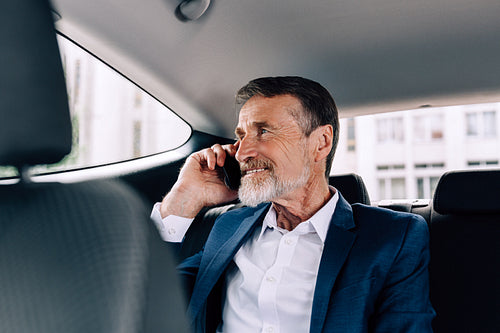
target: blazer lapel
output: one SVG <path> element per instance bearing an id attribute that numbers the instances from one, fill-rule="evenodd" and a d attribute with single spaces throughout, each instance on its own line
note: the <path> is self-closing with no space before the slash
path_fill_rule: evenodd
<path id="1" fill-rule="evenodd" d="M 197 278 L 189 306 L 188 311 L 193 318 L 197 317 L 212 289 L 233 258 L 235 254 L 252 233 L 255 227 L 261 223 L 266 213 L 271 204 L 263 204 L 252 210 L 249 216 L 242 216 L 242 221 L 235 221 L 239 216 L 231 217 L 232 221 L 226 221 L 226 223 L 218 222 L 214 227 L 221 227 L 211 234 L 205 245 L 203 257 L 200 266 Z M 223 216 L 220 218 L 228 218 Z"/>
<path id="2" fill-rule="evenodd" d="M 340 196 L 332 218 L 325 242 L 323 254 L 320 263 L 314 296 L 311 320 L 310 332 L 318 333 L 322 331 L 326 316 L 333 286 L 341 268 L 345 262 L 356 237 L 356 232 L 352 229 L 355 227 L 352 210 L 348 202 L 339 194 Z"/>

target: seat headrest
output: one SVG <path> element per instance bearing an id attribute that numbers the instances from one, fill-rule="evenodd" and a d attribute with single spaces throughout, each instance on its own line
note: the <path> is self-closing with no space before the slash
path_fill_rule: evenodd
<path id="1" fill-rule="evenodd" d="M 52 14 L 48 0 L 24 0 L 20 1 L 2 1 L 0 8 L 0 43 L 2 50 L 0 57 L 0 165 L 12 165 L 18 167 L 40 164 L 56 163 L 71 151 L 72 139 L 71 123 L 63 69 L 57 43 Z"/>
<path id="2" fill-rule="evenodd" d="M 344 197 L 350 204 L 359 203 L 370 205 L 370 201 L 368 192 L 364 183 L 361 177 L 357 174 L 351 173 L 352 174 L 347 174 L 331 176 L 329 178 L 329 184 L 335 187 L 341 192 Z"/>
<path id="3" fill-rule="evenodd" d="M 500 202 L 499 198 L 500 188 L 500 170 L 479 170 L 475 171 L 458 171 L 448 172 L 441 176 L 436 189 L 433 200 L 433 209 L 441 214 L 483 214 L 500 213 Z"/>

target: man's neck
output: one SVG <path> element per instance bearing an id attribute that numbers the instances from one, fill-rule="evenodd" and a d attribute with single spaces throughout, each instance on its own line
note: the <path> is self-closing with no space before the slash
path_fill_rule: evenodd
<path id="1" fill-rule="evenodd" d="M 331 193 L 327 183 L 318 187 L 313 191 L 307 189 L 307 188 L 296 191 L 286 198 L 280 198 L 272 202 L 274 208 L 276 212 L 277 225 L 281 228 L 291 231 L 302 222 L 308 220 L 330 200 L 334 193 Z"/>

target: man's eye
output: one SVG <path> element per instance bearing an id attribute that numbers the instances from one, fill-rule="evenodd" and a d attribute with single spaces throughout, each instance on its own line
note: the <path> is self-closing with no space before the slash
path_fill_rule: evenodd
<path id="1" fill-rule="evenodd" d="M 269 132 L 268 131 L 267 129 L 260 129 L 260 134 L 264 134 Z"/>

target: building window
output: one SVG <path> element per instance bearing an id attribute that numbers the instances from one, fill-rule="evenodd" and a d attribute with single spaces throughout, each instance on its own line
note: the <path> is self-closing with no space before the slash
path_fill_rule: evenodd
<path id="1" fill-rule="evenodd" d="M 432 198 L 438 182 L 439 180 L 439 176 L 435 176 L 433 177 L 417 177 L 417 194 L 419 199 L 428 199 Z"/>
<path id="2" fill-rule="evenodd" d="M 379 198 L 381 199 L 385 199 L 387 198 L 386 191 L 386 179 L 382 178 L 378 180 L 378 186 Z"/>
<path id="3" fill-rule="evenodd" d="M 484 137 L 488 138 L 492 138 L 496 137 L 496 112 L 494 111 L 488 111 L 483 113 L 484 123 Z"/>
<path id="4" fill-rule="evenodd" d="M 426 169 L 428 168 L 441 169 L 445 167 L 445 163 L 417 163 L 416 165 L 415 163 L 415 168 L 418 169 Z"/>
<path id="5" fill-rule="evenodd" d="M 430 126 L 430 136 L 431 140 L 439 140 L 443 139 L 443 127 L 444 123 L 442 115 L 434 115 L 428 118 L 430 123 L 429 128 Z"/>
<path id="6" fill-rule="evenodd" d="M 499 161 L 497 160 L 484 160 L 482 161 L 474 160 L 472 161 L 468 161 L 467 164 L 470 167 L 482 167 L 497 166 L 499 165 Z"/>
<path id="7" fill-rule="evenodd" d="M 444 136 L 443 131 L 444 123 L 444 119 L 443 115 L 439 114 L 434 115 L 418 116 L 414 117 L 413 121 L 414 125 L 414 138 L 415 142 L 424 142 L 437 141 L 442 140 Z"/>
<path id="8" fill-rule="evenodd" d="M 377 168 L 378 171 L 397 170 L 403 170 L 405 169 L 405 165 L 403 164 L 395 164 L 393 165 L 378 165 Z"/>
<path id="9" fill-rule="evenodd" d="M 355 123 L 353 118 L 349 118 L 347 121 L 347 147 L 348 151 L 355 151 L 356 146 L 355 135 Z"/>
<path id="10" fill-rule="evenodd" d="M 406 197 L 406 192 L 405 179 L 403 178 L 395 178 L 391 179 L 391 199 L 402 199 Z"/>
<path id="11" fill-rule="evenodd" d="M 424 179 L 422 178 L 417 178 L 417 197 L 420 198 L 424 198 L 426 197 L 424 193 Z"/>
<path id="12" fill-rule="evenodd" d="M 402 116 L 397 118 L 389 118 L 377 119 L 377 138 L 379 143 L 400 142 L 404 142 L 404 135 L 403 120 Z"/>
<path id="13" fill-rule="evenodd" d="M 134 98 L 134 107 L 136 108 L 140 108 L 142 106 L 143 92 L 139 90 L 138 89 L 135 93 Z"/>
<path id="14" fill-rule="evenodd" d="M 471 112 L 466 114 L 466 132 L 468 137 L 487 138 L 494 138 L 497 136 L 497 132 L 496 127 L 497 127 L 496 118 L 496 111 L 484 111 L 482 112 Z"/>
<path id="15" fill-rule="evenodd" d="M 134 121 L 133 126 L 133 157 L 136 158 L 141 156 L 141 143 L 142 129 L 142 125 L 141 121 Z"/>
<path id="16" fill-rule="evenodd" d="M 393 178 L 379 178 L 378 182 L 379 188 L 379 197 L 381 200 L 388 199 L 404 199 L 406 196 L 406 185 L 405 178 L 401 177 L 397 177 Z"/>
<path id="17" fill-rule="evenodd" d="M 478 127 L 478 114 L 476 113 L 467 113 L 466 116 L 467 136 L 477 136 L 479 132 Z"/>

